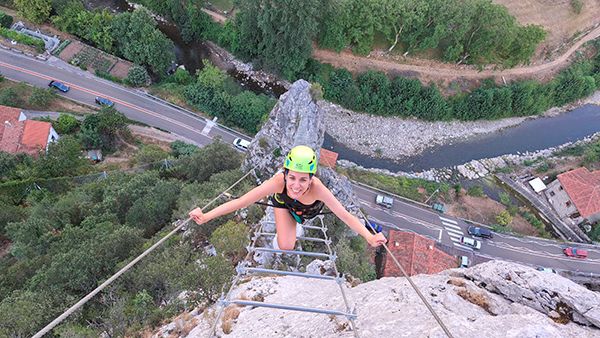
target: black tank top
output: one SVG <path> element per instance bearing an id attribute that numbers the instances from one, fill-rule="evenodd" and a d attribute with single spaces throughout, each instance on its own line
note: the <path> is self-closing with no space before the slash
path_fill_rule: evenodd
<path id="1" fill-rule="evenodd" d="M 287 195 L 287 183 L 286 178 L 284 173 L 284 187 L 282 193 L 277 193 L 272 196 L 272 200 L 275 207 L 286 207 L 298 222 L 299 218 L 303 223 L 304 220 L 313 218 L 318 215 L 319 215 L 324 205 L 323 201 L 317 200 L 313 203 L 309 205 L 304 204 L 292 198 Z"/>

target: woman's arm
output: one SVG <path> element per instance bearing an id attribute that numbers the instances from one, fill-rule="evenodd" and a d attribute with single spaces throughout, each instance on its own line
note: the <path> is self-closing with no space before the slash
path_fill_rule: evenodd
<path id="1" fill-rule="evenodd" d="M 283 179 L 283 174 L 279 173 L 274 176 L 257 187 L 254 188 L 240 197 L 225 203 L 217 207 L 206 213 L 203 213 L 200 208 L 196 208 L 189 213 L 190 217 L 199 224 L 205 223 L 215 218 L 219 217 L 248 206 L 253 203 L 258 201 L 266 196 L 282 191 Z"/>
<path id="2" fill-rule="evenodd" d="M 316 189 L 317 199 L 323 201 L 326 206 L 338 217 L 354 231 L 363 237 L 371 246 L 378 246 L 386 242 L 385 237 L 380 233 L 374 235 L 370 232 L 367 229 L 361 221 L 355 216 L 350 213 L 346 209 L 323 183 L 315 177 L 313 178 Z"/>

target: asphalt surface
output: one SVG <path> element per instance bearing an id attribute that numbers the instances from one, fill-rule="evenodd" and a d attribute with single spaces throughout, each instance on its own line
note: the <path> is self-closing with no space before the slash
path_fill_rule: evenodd
<path id="1" fill-rule="evenodd" d="M 495 233 L 494 239 L 479 239 L 482 243 L 479 250 L 460 243 L 460 236 L 472 237 L 466 232 L 469 225 L 464 221 L 440 214 L 428 208 L 404 201 L 397 197 L 392 208 L 388 209 L 375 204 L 376 191 L 354 184 L 355 192 L 359 200 L 371 219 L 381 224 L 388 229 L 397 229 L 411 231 L 431 238 L 464 254 L 489 259 L 502 259 L 534 266 L 550 267 L 559 270 L 568 270 L 589 273 L 600 278 L 600 248 L 589 245 L 570 244 L 530 237 L 518 237 Z M 115 101 L 115 108 L 129 118 L 185 137 L 199 145 L 210 144 L 217 135 L 229 144 L 237 137 L 250 138 L 241 134 L 225 128 L 208 120 L 149 97 L 142 92 L 124 87 L 96 77 L 89 73 L 67 64 L 55 58 L 45 61 L 41 61 L 0 49 L 0 72 L 7 78 L 45 88 L 51 80 L 58 80 L 72 87 L 67 93 L 57 93 L 72 100 L 93 106 L 96 95 Z M 566 257 L 561 250 L 570 246 L 576 246 L 586 249 L 590 256 L 586 259 L 581 259 Z"/>

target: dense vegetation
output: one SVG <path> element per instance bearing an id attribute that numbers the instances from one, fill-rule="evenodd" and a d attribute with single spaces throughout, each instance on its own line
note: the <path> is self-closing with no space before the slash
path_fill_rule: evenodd
<path id="1" fill-rule="evenodd" d="M 441 120 L 458 119 L 462 120 L 493 119 L 506 117 L 535 115 L 555 106 L 561 106 L 591 94 L 600 87 L 600 50 L 590 59 L 582 58 L 558 74 L 556 78 L 546 84 L 530 80 L 513 82 L 507 85 L 497 85 L 492 80 L 486 81 L 477 89 L 469 93 L 464 93 L 445 98 L 434 85 L 424 86 L 417 80 L 398 76 L 390 80 L 383 72 L 369 71 L 354 77 L 349 71 L 311 60 L 307 68 L 300 76 L 313 82 L 321 83 L 324 90 L 324 98 L 352 110 L 385 116 L 415 117 L 427 120 Z"/>

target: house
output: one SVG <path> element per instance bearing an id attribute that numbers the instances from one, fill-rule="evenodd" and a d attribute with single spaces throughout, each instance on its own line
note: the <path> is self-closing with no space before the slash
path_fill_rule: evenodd
<path id="1" fill-rule="evenodd" d="M 319 164 L 335 169 L 336 161 L 337 163 L 338 153 L 322 148 L 321 147 L 320 152 Z"/>
<path id="2" fill-rule="evenodd" d="M 14 154 L 19 153 L 25 153 L 36 157 L 40 151 L 46 152 L 50 143 L 58 140 L 59 136 L 53 128 L 51 123 L 42 121 L 28 120 L 26 115 L 21 109 L 10 107 L 0 105 L 0 151 L 2 151 Z"/>
<path id="3" fill-rule="evenodd" d="M 457 258 L 442 251 L 435 247 L 435 241 L 426 237 L 410 232 L 390 230 L 388 238 L 388 247 L 403 268 L 409 276 L 420 274 L 434 274 L 452 268 L 458 267 L 458 262 Z M 379 277 L 399 277 L 403 276 L 400 270 L 392 259 L 385 254 L 382 260 Z"/>
<path id="4" fill-rule="evenodd" d="M 571 218 L 575 224 L 588 223 L 592 223 L 600 221 L 600 170 L 590 172 L 587 168 L 582 167 L 558 175 L 556 180 L 549 184 L 545 192 L 546 197 L 560 217 Z"/>

